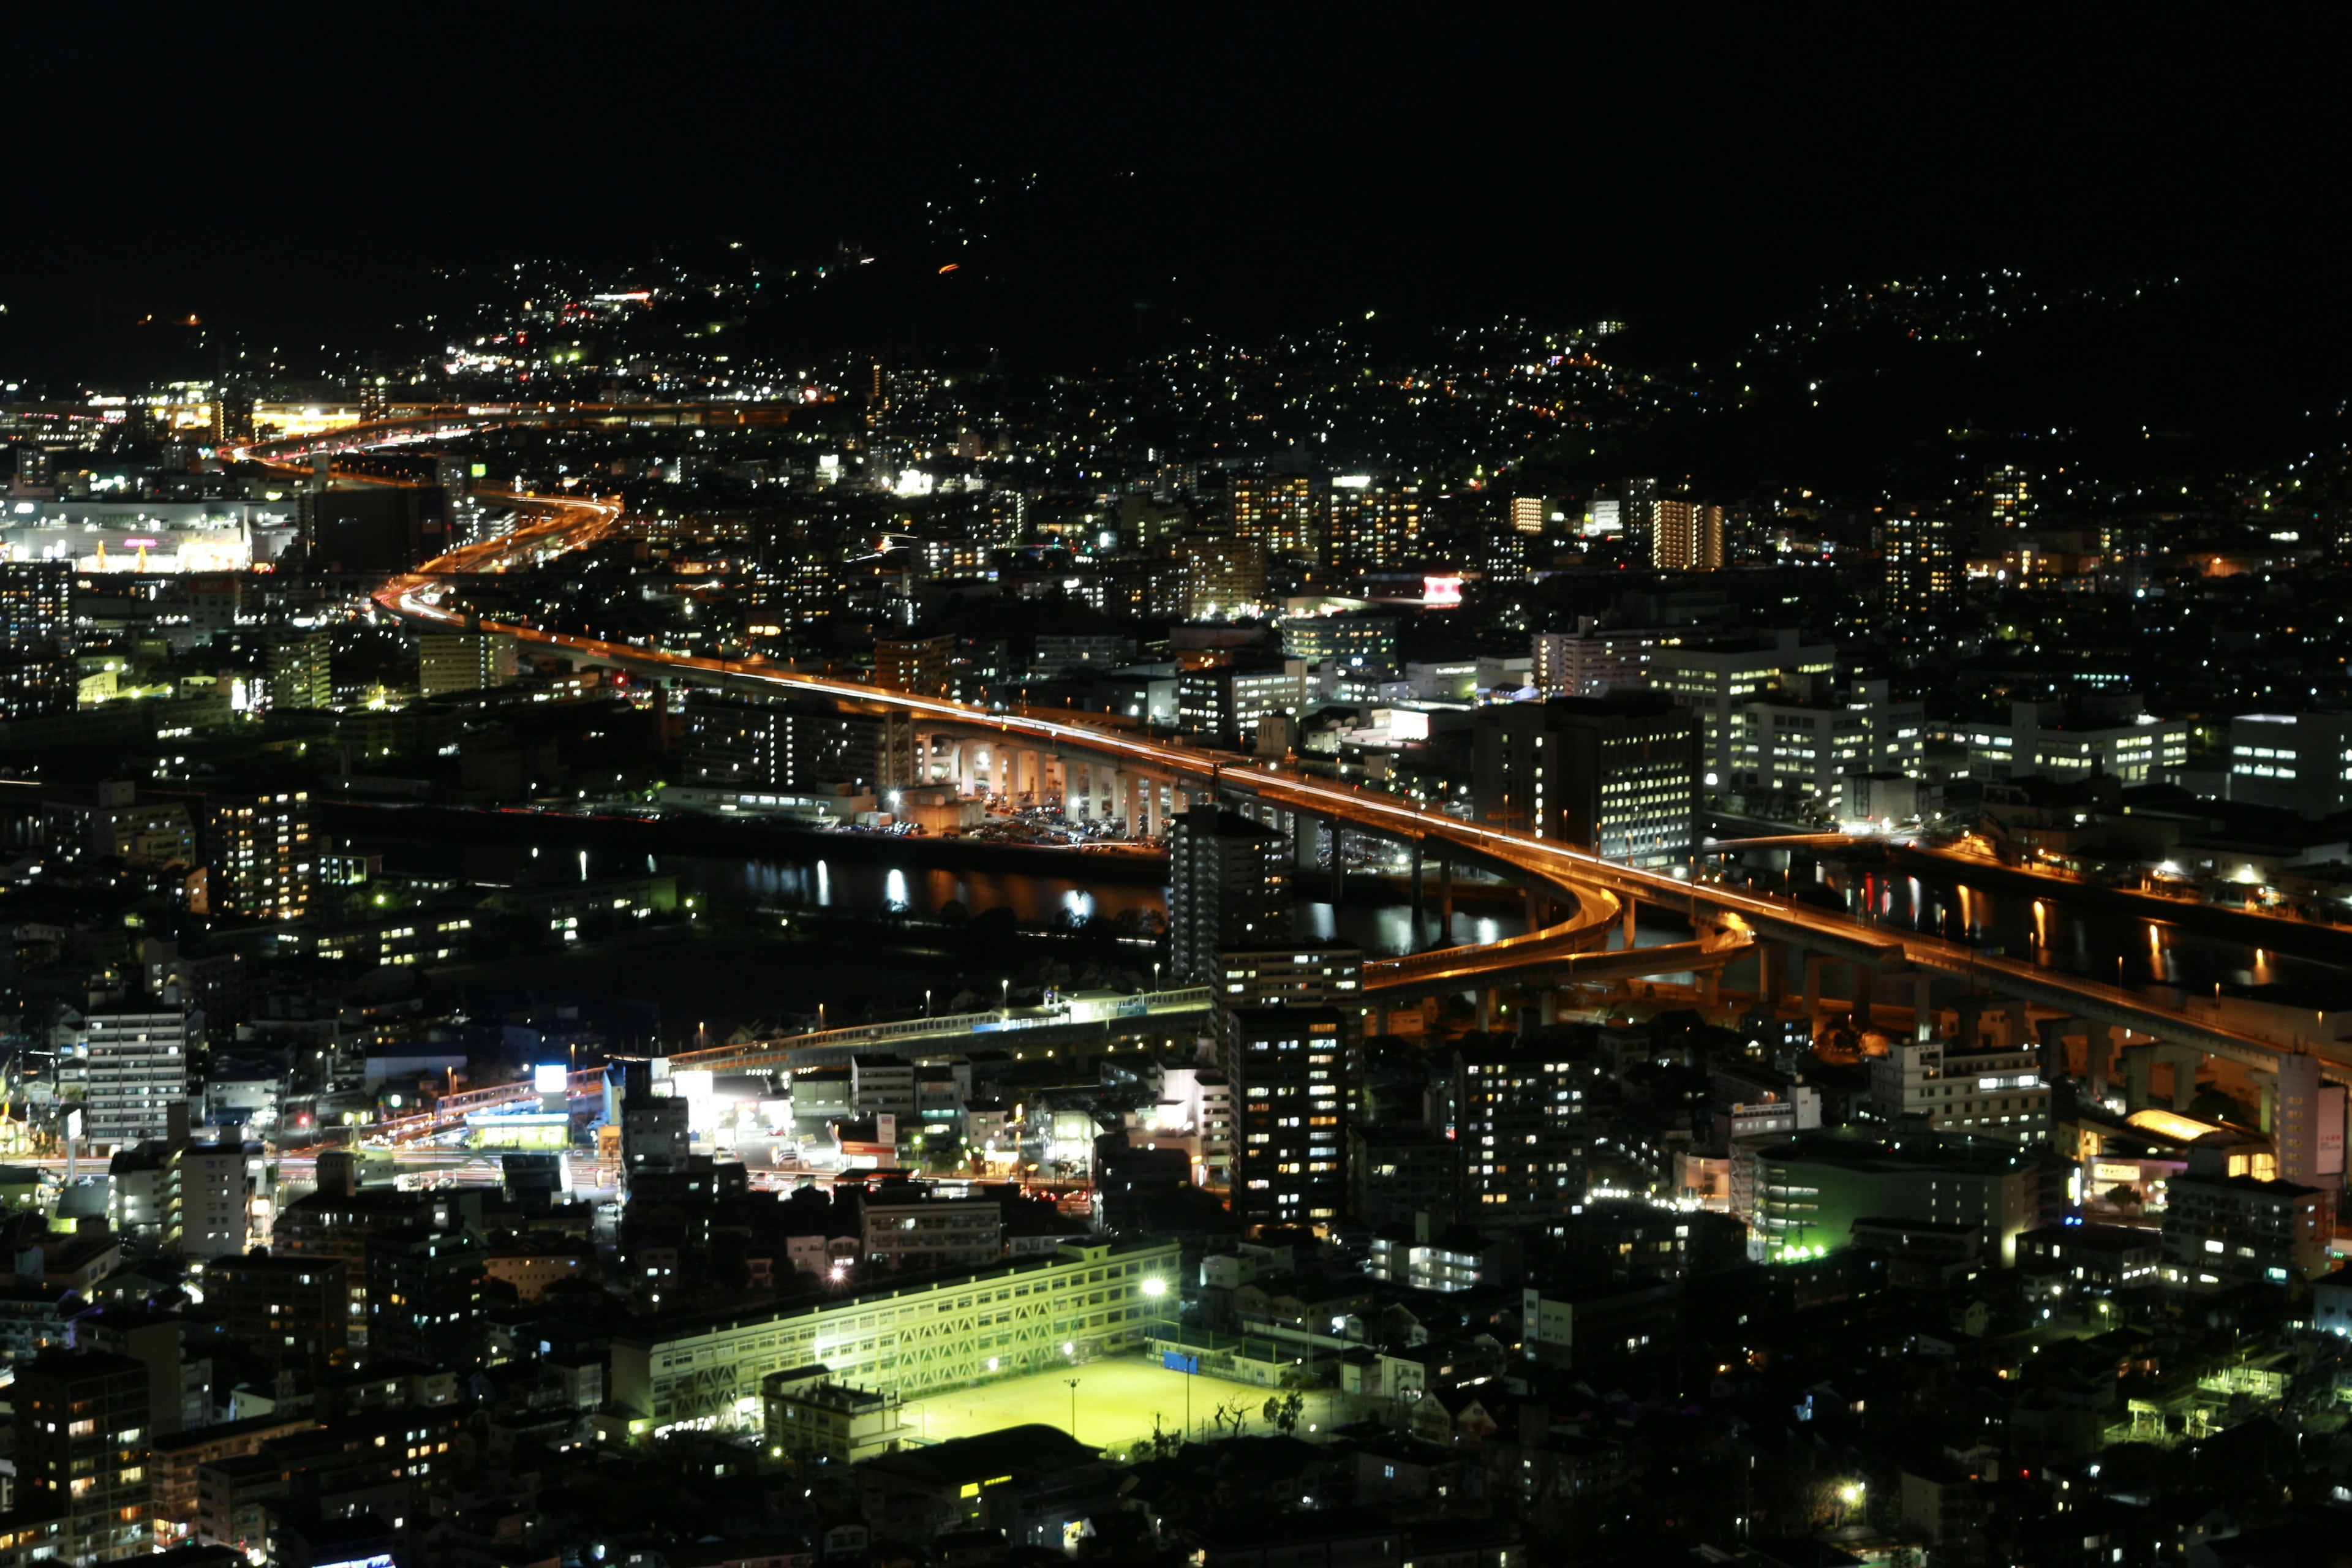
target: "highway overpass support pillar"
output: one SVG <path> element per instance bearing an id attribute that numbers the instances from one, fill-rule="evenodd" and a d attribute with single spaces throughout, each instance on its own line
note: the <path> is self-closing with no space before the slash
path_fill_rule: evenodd
<path id="1" fill-rule="evenodd" d="M 1478 1028 L 1483 1033 L 1492 1031 L 1497 992 L 1493 988 L 1481 988 L 1477 994 Z"/>
<path id="2" fill-rule="evenodd" d="M 1754 943 L 1757 969 L 1757 998 L 1759 1005 L 1768 1009 L 1776 1005 L 1788 991 L 1791 948 L 1786 942 L 1763 937 Z"/>
<path id="3" fill-rule="evenodd" d="M 1439 927 L 1434 945 L 1443 947 L 1454 945 L 1453 927 L 1454 896 L 1453 866 L 1450 857 L 1441 854 L 1438 873 L 1438 918 Z"/>
<path id="4" fill-rule="evenodd" d="M 1628 894 L 1622 900 L 1622 949 L 1632 951 L 1637 944 L 1637 920 L 1638 901 Z"/>
<path id="5" fill-rule="evenodd" d="M 2147 1109 L 2152 1104 L 2152 1072 L 2158 1065 L 2169 1065 L 2172 1070 L 2170 1110 L 2185 1112 L 2195 1095 L 2195 1075 L 2203 1055 L 2196 1048 L 2183 1044 L 2156 1040 L 2124 1046 L 2121 1055 L 2126 1084 L 2126 1100 L 2128 1112 Z M 2264 1075 L 2258 1069 L 2252 1075 L 2259 1080 Z"/>
<path id="6" fill-rule="evenodd" d="M 1303 871 L 1313 871 L 1320 866 L 1319 847 L 1322 826 L 1316 818 L 1304 813 L 1293 813 L 1291 819 L 1291 846 L 1294 868 Z"/>
<path id="7" fill-rule="evenodd" d="M 1559 994 L 1557 986 L 1546 985 L 1539 994 L 1539 1016 L 1541 1024 L 1548 1027 L 1558 1025 L 1559 1011 Z"/>
<path id="8" fill-rule="evenodd" d="M 2033 1026 L 2040 1068 L 2044 1081 L 2053 1084 L 2068 1075 L 2069 1066 L 2065 1039 L 2070 1033 L 2078 1032 L 2075 1020 L 2069 1015 L 2035 1020 Z"/>
<path id="9" fill-rule="evenodd" d="M 1417 837 L 1411 843 L 1411 922 L 1412 937 L 1408 951 L 1417 952 L 1425 951 L 1427 944 L 1424 890 L 1424 842 Z"/>

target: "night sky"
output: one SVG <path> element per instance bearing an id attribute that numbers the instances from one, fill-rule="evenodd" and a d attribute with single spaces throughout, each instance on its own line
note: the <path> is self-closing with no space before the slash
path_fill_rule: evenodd
<path id="1" fill-rule="evenodd" d="M 982 268 L 997 285 L 984 311 L 879 289 L 834 307 L 831 337 L 1013 336 L 1028 353 L 1081 356 L 1131 348 L 1158 312 L 1237 332 L 1308 325 L 1372 309 L 1454 323 L 1511 310 L 1561 323 L 1614 315 L 1694 337 L 1754 322 L 1818 286 L 1916 270 L 2008 265 L 2086 278 L 2187 270 L 2221 280 L 2216 331 L 2294 342 L 2299 362 L 2336 355 L 2345 268 L 2334 236 L 2347 171 L 2337 77 L 2347 40 L 2342 14 L 1944 12 L 1940 23 L 1857 8 L 1836 26 L 1789 28 L 1758 12 L 1578 8 L 1565 24 L 1447 6 L 1368 19 L 1350 9 L 896 7 L 573 7 L 483 23 L 483 7 L 413 5 L 361 27 L 315 5 L 123 21 L 124 13 L 11 17 L 12 225 L 0 256 L 0 373 L 71 378 L 94 328 L 190 310 L 257 337 L 365 342 L 426 266 L 546 255 L 624 263 L 741 239 L 778 264 L 818 257 L 844 238 L 906 255 L 924 208 L 973 177 L 1040 179 L 1003 216 Z"/>

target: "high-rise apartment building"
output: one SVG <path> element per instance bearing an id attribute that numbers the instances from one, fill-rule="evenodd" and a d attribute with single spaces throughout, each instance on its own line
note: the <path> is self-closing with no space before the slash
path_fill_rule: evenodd
<path id="1" fill-rule="evenodd" d="M 1956 527 L 1948 518 L 1910 512 L 1889 515 L 1881 525 L 1881 548 L 1885 564 L 1884 608 L 1890 616 L 1931 616 L 1949 609 L 1961 587 L 1961 568 Z"/>
<path id="2" fill-rule="evenodd" d="M 1408 564 L 1418 556 L 1423 521 L 1423 497 L 1418 482 L 1380 476 L 1354 475 L 1333 478 L 1327 508 L 1326 558 L 1328 564 L 1345 570 L 1371 570 Z"/>
<path id="3" fill-rule="evenodd" d="M 365 1257 L 369 1352 L 375 1357 L 408 1357 L 455 1368 L 469 1367 L 480 1359 L 487 1329 L 484 1247 L 478 1234 L 452 1217 L 452 1224 L 426 1223 L 379 1232 L 368 1237 Z"/>
<path id="4" fill-rule="evenodd" d="M 1338 1008 L 1311 1006 L 1220 1007 L 1216 1011 L 1223 1066 L 1234 1096 L 1234 1158 L 1228 1205 L 1237 1219 L 1249 1226 L 1327 1226 L 1339 1217 L 1346 1201 L 1344 1083 L 1349 1018 Z"/>
<path id="5" fill-rule="evenodd" d="M 184 1005 L 151 1003 L 117 1010 L 94 1010 L 86 1016 L 87 1087 L 84 1104 L 85 1135 L 96 1142 L 126 1145 L 167 1135 L 172 1107 L 185 1103 L 188 1097 L 192 1018 Z"/>
<path id="6" fill-rule="evenodd" d="M 1995 464 L 1988 469 L 1982 493 L 1986 514 L 1995 529 L 2012 530 L 2025 526 L 2032 513 L 2031 485 L 2025 471 L 2014 464 Z"/>
<path id="7" fill-rule="evenodd" d="M 1474 796 L 1481 819 L 1638 865 L 1668 865 L 1687 857 L 1697 841 L 1700 785 L 1698 728 L 1695 716 L 1658 693 L 1633 691 L 1604 697 L 1494 705 L 1479 710 L 1475 740 Z"/>
<path id="8" fill-rule="evenodd" d="M 1208 531 L 1190 534 L 1176 545 L 1182 578 L 1186 617 L 1194 620 L 1234 619 L 1255 614 L 1265 600 L 1268 549 L 1259 542 L 1235 531 Z"/>
<path id="9" fill-rule="evenodd" d="M 1461 1149 L 1464 1217 L 1475 1226 L 1540 1227 L 1554 1235 L 1564 1235 L 1571 1206 L 1583 1196 L 1587 1177 L 1589 1125 L 1586 1092 L 1595 1075 L 1591 1066 L 1568 1056 L 1559 1045 L 1513 1042 L 1464 1047 L 1454 1055 L 1455 1140 Z"/>
<path id="10" fill-rule="evenodd" d="M 1601 628 L 1595 617 L 1581 616 L 1574 631 L 1550 631 L 1536 634 L 1533 642 L 1533 685 L 1544 696 L 1599 697 L 1612 691 L 1646 686 L 1649 652 L 1675 633 L 1657 628 Z"/>
<path id="11" fill-rule="evenodd" d="M 229 1336 L 254 1350 L 272 1366 L 301 1366 L 318 1372 L 348 1360 L 352 1294 L 344 1258 L 257 1252 L 215 1258 L 205 1271 L 206 1305 L 223 1314 Z"/>
<path id="12" fill-rule="evenodd" d="M 1661 486 L 1655 478 L 1630 478 L 1622 481 L 1618 500 L 1622 534 L 1639 559 L 1649 559 L 1653 548 L 1654 511 Z"/>
<path id="13" fill-rule="evenodd" d="M 1210 984 L 1218 981 L 1218 953 L 1228 949 L 1262 949 L 1288 932 L 1291 897 L 1286 837 L 1229 810 L 1201 805 L 1174 818 L 1171 832 L 1168 908 L 1173 978 L 1182 984 Z"/>
<path id="14" fill-rule="evenodd" d="M 1538 535 L 1544 533 L 1550 507 L 1549 499 L 1540 496 L 1519 496 L 1512 499 L 1509 510 L 1510 524 L 1513 531 L 1520 534 Z"/>
<path id="15" fill-rule="evenodd" d="M 0 650 L 43 648 L 68 642 L 72 632 L 73 563 L 67 561 L 0 561 Z"/>
<path id="16" fill-rule="evenodd" d="M 315 895 L 317 858 L 306 791 L 257 795 L 218 804 L 212 813 L 206 891 L 211 910 L 271 920 L 296 920 L 309 909 Z"/>
<path id="17" fill-rule="evenodd" d="M 326 709 L 334 705 L 330 633 L 320 628 L 280 642 L 270 648 L 268 658 L 270 705 L 275 709 Z"/>
<path id="18" fill-rule="evenodd" d="M 168 1248 L 187 1258 L 216 1258 L 243 1253 L 247 1249 L 257 1183 L 242 1144 L 187 1144 L 174 1150 L 167 1161 L 165 1242 Z"/>
<path id="19" fill-rule="evenodd" d="M 51 1348 L 16 1365 L 13 1392 L 16 1514 L 63 1521 L 68 1528 L 58 1559 L 79 1567 L 151 1555 L 153 1547 L 148 1458 L 152 1440 L 150 1369 L 144 1362 L 125 1355 Z"/>
<path id="20" fill-rule="evenodd" d="M 1314 561 L 1319 558 L 1319 514 L 1313 479 L 1305 475 L 1237 475 L 1231 483 L 1231 514 L 1235 536 L 1258 545 L 1265 557 Z"/>
<path id="21" fill-rule="evenodd" d="M 1720 570 L 1726 563 L 1723 508 L 1685 500 L 1672 499 L 1652 501 L 1649 531 L 1650 560 L 1654 566 L 1666 571 Z"/>

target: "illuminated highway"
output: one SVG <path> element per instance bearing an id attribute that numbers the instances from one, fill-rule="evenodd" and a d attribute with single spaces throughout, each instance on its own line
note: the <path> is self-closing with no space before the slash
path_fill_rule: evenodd
<path id="1" fill-rule="evenodd" d="M 2293 1048 L 2124 988 L 2025 963 L 1906 928 L 1885 927 L 1789 900 L 1610 862 L 1587 851 L 1519 832 L 1456 819 L 1401 800 L 1297 773 L 1273 762 L 1138 736 L 1110 726 L 1100 715 L 993 712 L 974 705 L 776 668 L 758 661 L 699 658 L 509 623 L 473 620 L 442 603 L 447 574 L 500 570 L 520 558 L 540 559 L 604 538 L 617 524 L 622 508 L 617 499 L 507 496 L 516 507 L 541 514 L 513 532 L 461 548 L 385 584 L 374 596 L 383 608 L 409 621 L 499 633 L 562 650 L 582 660 L 717 685 L 784 691 L 909 714 L 982 735 L 1120 762 L 1223 797 L 1249 796 L 1273 807 L 1378 834 L 1426 841 L 1500 864 L 1551 889 L 1575 907 L 1568 920 L 1498 942 L 1383 962 L 1382 980 L 1493 986 L 1538 959 L 1598 957 L 1628 902 L 1651 904 L 1687 916 L 1716 946 L 1761 938 L 1868 966 L 1874 973 L 1939 974 L 2096 1026 L 2112 1025 L 2260 1066 Z M 2324 1043 L 2318 1048 L 2327 1078 L 2352 1084 L 2352 1046 Z M 333 432 L 309 441 L 277 443 L 276 459 L 351 444 Z"/>

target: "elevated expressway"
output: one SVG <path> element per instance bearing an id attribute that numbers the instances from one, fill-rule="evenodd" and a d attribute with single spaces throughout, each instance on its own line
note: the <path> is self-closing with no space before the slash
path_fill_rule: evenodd
<path id="1" fill-rule="evenodd" d="M 476 620 L 441 603 L 449 574 L 500 570 L 520 557 L 541 559 L 605 535 L 619 522 L 620 502 L 604 499 L 512 496 L 507 500 L 533 519 L 511 533 L 467 546 L 386 583 L 374 596 L 387 612 L 414 622 L 499 633 L 560 650 L 578 660 L 724 688 L 801 696 L 906 716 L 939 731 L 1087 759 L 1176 783 L 1189 795 L 1404 840 L 1464 863 L 1486 863 L 1530 888 L 1531 900 L 1559 900 L 1570 912 L 1519 937 L 1367 963 L 1367 990 L 1391 997 L 1717 968 L 1756 949 L 1760 994 L 1775 998 L 1788 988 L 1790 965 L 1803 962 L 1811 1000 L 1822 965 L 1846 964 L 1864 978 L 1856 994 L 1871 995 L 1873 979 L 1908 976 L 1924 1013 L 1936 987 L 1998 995 L 2099 1032 L 2109 1028 L 2260 1068 L 2297 1048 L 2134 991 L 1988 953 L 1957 942 L 1739 889 L 1610 862 L 1587 851 L 1517 831 L 1472 823 L 1254 758 L 1147 738 L 1116 728 L 1102 716 L 1032 711 L 1009 713 L 741 660 L 705 658 L 519 625 Z M 1651 949 L 1608 948 L 1609 936 L 1644 905 L 1682 915 L 1699 934 L 1694 942 Z M 2326 1079 L 2352 1085 L 2352 1046 L 2325 1041 L 2315 1047 Z"/>

